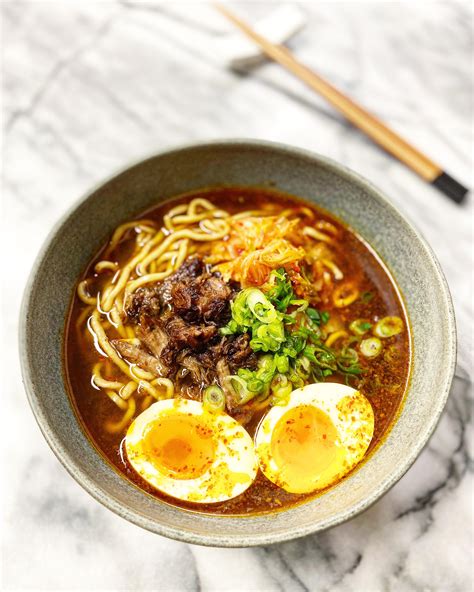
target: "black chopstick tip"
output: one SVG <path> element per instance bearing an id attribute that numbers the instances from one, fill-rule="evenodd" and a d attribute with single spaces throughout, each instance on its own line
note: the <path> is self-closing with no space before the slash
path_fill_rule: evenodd
<path id="1" fill-rule="evenodd" d="M 431 183 L 456 203 L 461 204 L 464 200 L 469 190 L 453 178 L 450 175 L 443 171 L 439 176 L 434 179 Z"/>

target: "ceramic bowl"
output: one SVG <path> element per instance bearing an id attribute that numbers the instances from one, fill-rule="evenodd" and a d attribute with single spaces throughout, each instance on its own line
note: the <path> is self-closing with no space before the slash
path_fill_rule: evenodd
<path id="1" fill-rule="evenodd" d="M 351 518 L 371 505 L 400 479 L 421 452 L 438 422 L 447 398 L 454 370 L 456 351 L 455 321 L 448 287 L 433 252 L 420 235 L 375 187 L 355 173 L 324 157 L 288 146 L 257 141 L 230 140 L 192 145 L 164 152 L 135 164 L 102 184 L 81 200 L 66 214 L 49 236 L 36 261 L 26 289 L 21 315 L 21 357 L 24 382 L 32 409 L 47 442 L 70 474 L 97 500 L 129 521 L 159 534 L 192 543 L 216 546 L 249 546 L 279 542 L 329 528 Z M 116 226 L 166 198 L 195 189 L 221 184 L 255 186 L 270 185 L 278 189 L 310 200 L 332 212 L 350 225 L 372 245 L 391 271 L 403 294 L 411 324 L 413 340 L 413 362 L 411 380 L 402 410 L 388 436 L 363 465 L 346 479 L 323 495 L 298 507 L 270 514 L 247 517 L 227 517 L 207 515 L 172 507 L 143 492 L 115 471 L 88 440 L 76 417 L 65 389 L 62 360 L 62 344 L 65 320 L 76 279 Z"/>

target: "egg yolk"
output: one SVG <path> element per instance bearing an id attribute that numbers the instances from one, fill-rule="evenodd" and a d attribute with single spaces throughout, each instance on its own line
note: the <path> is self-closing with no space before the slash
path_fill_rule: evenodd
<path id="1" fill-rule="evenodd" d="M 340 466 L 344 453 L 336 444 L 338 433 L 329 416 L 316 407 L 308 405 L 301 405 L 290 409 L 281 417 L 275 426 L 271 440 L 271 455 L 279 468 L 279 484 L 288 491 L 296 493 L 302 493 L 314 490 L 315 486 L 324 487 L 330 474 L 334 477 L 335 466 Z"/>
<path id="2" fill-rule="evenodd" d="M 143 452 L 151 463 L 161 472 L 175 479 L 196 479 L 205 473 L 213 463 L 215 458 L 215 447 L 212 430 L 204 423 L 198 421 L 196 417 L 184 414 L 174 414 L 169 416 L 165 416 L 151 424 L 144 436 L 143 443 Z"/>

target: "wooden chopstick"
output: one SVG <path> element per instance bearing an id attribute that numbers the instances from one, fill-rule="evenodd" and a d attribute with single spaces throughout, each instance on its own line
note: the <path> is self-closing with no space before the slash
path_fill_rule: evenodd
<path id="1" fill-rule="evenodd" d="M 290 71 L 323 97 L 349 121 L 396 158 L 405 164 L 426 181 L 434 185 L 454 201 L 461 204 L 469 190 L 449 175 L 436 163 L 406 141 L 377 118 L 340 91 L 331 84 L 309 68 L 297 60 L 287 48 L 272 43 L 252 29 L 248 24 L 232 13 L 224 5 L 213 3 L 216 8 L 259 46 L 266 55 Z"/>

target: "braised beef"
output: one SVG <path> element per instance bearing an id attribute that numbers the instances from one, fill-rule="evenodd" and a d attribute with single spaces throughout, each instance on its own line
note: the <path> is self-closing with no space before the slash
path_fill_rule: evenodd
<path id="1" fill-rule="evenodd" d="M 182 280 L 177 282 L 171 289 L 171 298 L 175 312 L 189 322 L 198 322 L 203 321 L 218 324 L 224 324 L 229 319 L 229 300 L 233 294 L 231 288 L 222 281 L 222 279 L 210 274 L 204 274 L 189 281 Z"/>
<path id="2" fill-rule="evenodd" d="M 202 353 L 198 357 L 201 364 L 208 368 L 215 368 L 217 359 L 225 358 L 231 373 L 236 373 L 238 369 L 243 367 L 248 368 L 253 368 L 256 364 L 257 359 L 249 344 L 250 338 L 248 334 L 241 334 L 243 335 L 229 336 L 222 337 L 218 342 L 211 345 Z"/>
<path id="3" fill-rule="evenodd" d="M 159 285 L 155 284 L 140 288 L 131 296 L 126 304 L 126 314 L 129 320 L 135 324 L 139 324 L 143 326 L 148 326 L 152 323 L 153 319 L 158 318 L 163 306 L 162 295 Z"/>
<path id="4" fill-rule="evenodd" d="M 190 283 L 196 278 L 205 274 L 207 270 L 202 258 L 198 257 L 191 257 L 186 260 L 178 269 L 177 271 L 159 284 L 158 283 L 161 302 L 164 305 L 172 301 L 171 290 L 179 283 Z"/>
<path id="5" fill-rule="evenodd" d="M 257 358 L 250 346 L 250 336 L 246 334 L 236 336 L 227 342 L 225 354 L 231 369 L 234 374 L 238 369 L 242 367 L 252 368 L 256 366 Z"/>
<path id="6" fill-rule="evenodd" d="M 176 350 L 186 347 L 198 350 L 202 348 L 210 339 L 217 335 L 218 329 L 217 325 L 195 324 L 191 324 L 187 322 L 182 318 L 178 316 L 171 315 L 170 319 L 162 325 L 169 337 L 169 343 L 168 348 Z"/>
<path id="7" fill-rule="evenodd" d="M 243 367 L 252 368 L 256 366 L 256 357 L 249 345 L 249 335 L 237 335 L 221 336 L 218 329 L 230 319 L 230 303 L 238 287 L 228 284 L 217 274 L 211 272 L 199 256 L 187 259 L 177 271 L 162 282 L 146 286 L 137 290 L 125 304 L 126 321 L 134 325 L 140 342 L 139 346 L 120 340 L 114 340 L 113 345 L 124 358 L 159 376 L 166 376 L 174 380 L 182 395 L 199 399 L 203 386 L 218 382 L 225 390 L 228 411 L 236 410 L 236 403 L 224 378 Z"/>
<path id="8" fill-rule="evenodd" d="M 202 275 L 206 272 L 206 267 L 201 258 L 197 257 L 193 257 L 187 259 L 179 269 L 173 274 L 161 282 L 145 286 L 135 291 L 126 303 L 126 315 L 131 322 L 145 326 L 153 326 L 160 314 L 166 310 L 166 305 L 170 303 L 172 299 L 171 292 L 174 287 L 181 283 L 188 283 Z"/>
<path id="9" fill-rule="evenodd" d="M 125 358 L 131 362 L 136 364 L 141 368 L 157 376 L 164 377 L 169 373 L 169 369 L 165 366 L 161 360 L 148 352 L 141 346 L 135 345 L 129 342 L 116 339 L 111 342 L 115 349 Z"/>
<path id="10" fill-rule="evenodd" d="M 137 334 L 142 342 L 155 357 L 160 358 L 164 349 L 167 347 L 169 340 L 167 333 L 159 326 L 155 326 L 152 328 L 148 327 L 144 327 L 141 325 L 137 325 Z"/>
<path id="11" fill-rule="evenodd" d="M 171 313 L 167 313 L 162 321 L 160 321 L 160 327 L 167 333 L 168 342 L 161 355 L 167 364 L 171 365 L 175 362 L 176 356 L 185 349 L 190 349 L 197 352 L 201 351 L 205 348 L 207 343 L 218 334 L 218 328 L 214 325 L 204 325 L 206 324 L 194 325 L 190 324 L 180 317 Z"/>
<path id="12" fill-rule="evenodd" d="M 126 304 L 126 314 L 130 321 L 146 326 L 152 326 L 167 309 L 172 309 L 173 313 L 181 317 L 189 323 L 203 323 L 221 326 L 229 320 L 230 314 L 229 302 L 234 295 L 236 287 L 228 285 L 219 275 L 210 272 L 200 257 L 191 257 L 185 261 L 177 271 L 162 282 L 153 285 L 140 288 L 134 293 Z"/>
<path id="13" fill-rule="evenodd" d="M 211 381 L 213 377 L 213 373 L 203 366 L 196 357 L 184 351 L 184 354 L 180 356 L 179 362 L 180 370 L 180 378 L 187 380 L 182 380 L 183 383 L 200 386 L 206 384 Z"/>

